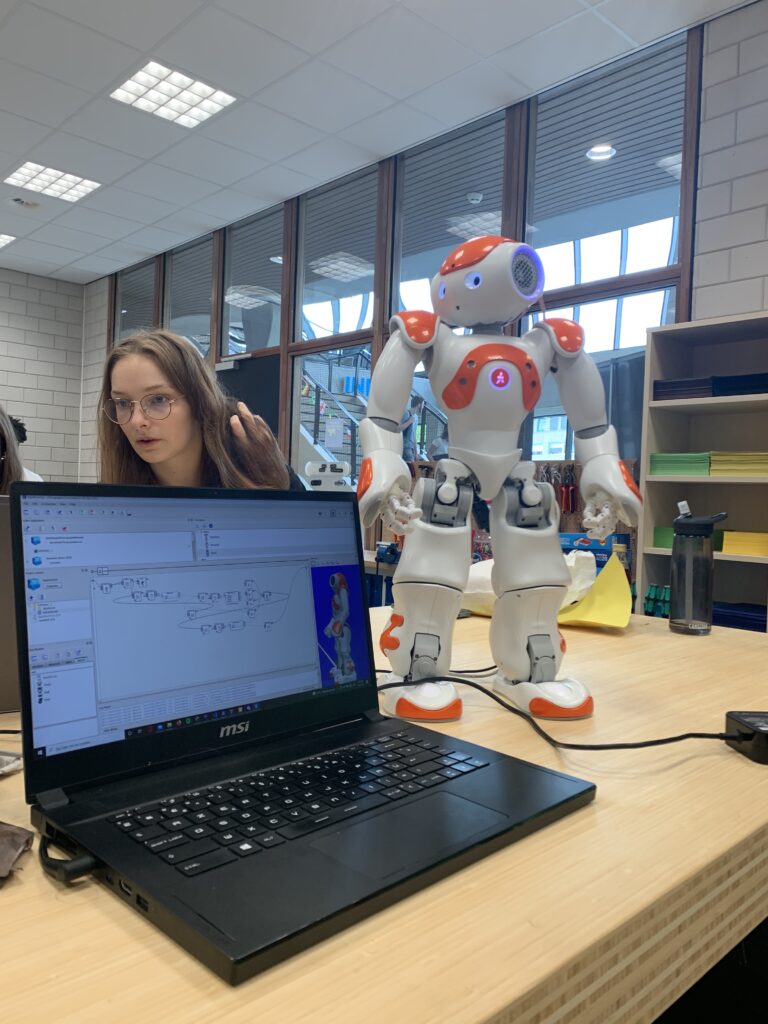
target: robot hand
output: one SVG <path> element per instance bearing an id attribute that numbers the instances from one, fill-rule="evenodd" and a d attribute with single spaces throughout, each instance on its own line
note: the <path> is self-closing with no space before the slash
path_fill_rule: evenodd
<path id="1" fill-rule="evenodd" d="M 642 506 L 642 499 L 630 475 L 617 457 L 605 453 L 589 461 L 583 470 L 580 487 L 585 506 L 583 525 L 590 537 L 601 540 L 613 532 L 619 519 L 636 526 Z"/>
<path id="2" fill-rule="evenodd" d="M 324 631 L 324 635 L 329 638 L 332 636 L 332 624 L 330 623 L 325 627 Z"/>
<path id="3" fill-rule="evenodd" d="M 421 510 L 414 505 L 409 493 L 411 478 L 407 467 L 401 456 L 394 451 L 377 450 L 364 460 L 358 487 L 358 496 L 362 523 L 367 527 L 372 526 L 379 514 L 384 524 L 396 534 L 401 535 L 411 532 L 417 519 L 421 516 Z"/>
<path id="4" fill-rule="evenodd" d="M 397 535 L 407 535 L 414 530 L 416 521 L 421 517 L 421 510 L 414 503 L 410 495 L 406 492 L 399 492 L 389 496 L 386 504 L 381 513 L 383 525 Z"/>

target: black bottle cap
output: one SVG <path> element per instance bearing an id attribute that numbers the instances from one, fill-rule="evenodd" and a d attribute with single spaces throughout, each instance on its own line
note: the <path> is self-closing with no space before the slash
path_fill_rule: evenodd
<path id="1" fill-rule="evenodd" d="M 715 523 L 727 518 L 727 513 L 722 512 L 709 516 L 693 516 L 689 514 L 680 515 L 673 520 L 673 530 L 675 535 L 690 536 L 712 536 Z"/>

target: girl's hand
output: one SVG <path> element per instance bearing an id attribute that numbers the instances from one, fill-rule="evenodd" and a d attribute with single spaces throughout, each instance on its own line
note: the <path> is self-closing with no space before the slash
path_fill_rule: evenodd
<path id="1" fill-rule="evenodd" d="M 269 427 L 260 416 L 254 416 L 244 402 L 237 402 L 237 413 L 231 416 L 230 421 L 231 430 L 239 446 L 246 447 L 256 444 L 274 445 L 274 437 Z"/>

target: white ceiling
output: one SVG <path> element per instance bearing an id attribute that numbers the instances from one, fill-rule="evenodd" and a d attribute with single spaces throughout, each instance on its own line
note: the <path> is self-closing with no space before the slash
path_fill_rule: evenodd
<path id="1" fill-rule="evenodd" d="M 535 4 L 511 0 L 186 0 L 0 0 L 0 233 L 18 237 L 0 252 L 0 266 L 76 282 L 89 282 L 538 92 L 672 33 L 745 4 L 723 0 L 549 0 Z M 108 94 L 150 60 L 156 60 L 236 96 L 238 102 L 199 127 L 189 130 L 116 102 Z M 76 205 L 3 184 L 3 179 L 27 160 L 101 182 L 103 186 Z M 15 197 L 40 203 L 38 209 L 23 210 L 10 202 Z"/>

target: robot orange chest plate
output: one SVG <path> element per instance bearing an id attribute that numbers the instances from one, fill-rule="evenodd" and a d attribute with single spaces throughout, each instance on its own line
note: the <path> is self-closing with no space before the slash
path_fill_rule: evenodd
<path id="1" fill-rule="evenodd" d="M 529 412 L 541 395 L 541 383 L 537 367 L 527 352 L 509 343 L 494 342 L 478 346 L 467 353 L 451 379 L 442 392 L 442 399 L 446 408 L 452 410 L 462 410 L 472 403 L 479 386 L 492 392 L 502 392 L 515 387 L 516 380 L 521 380 L 523 405 Z"/>

